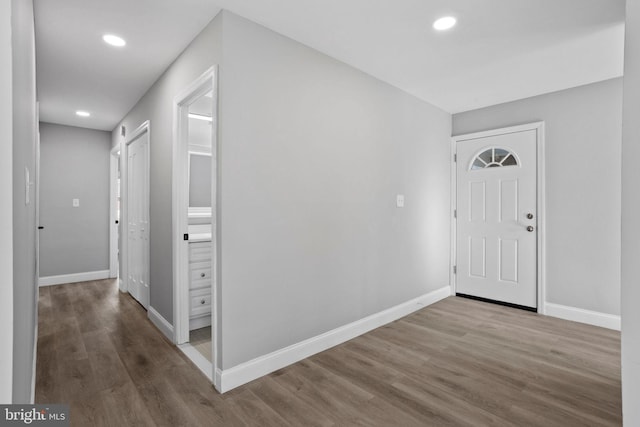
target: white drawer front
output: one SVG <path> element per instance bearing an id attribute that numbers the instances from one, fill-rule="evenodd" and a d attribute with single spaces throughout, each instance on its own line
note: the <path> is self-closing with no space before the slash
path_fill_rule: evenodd
<path id="1" fill-rule="evenodd" d="M 205 249 L 210 251 L 211 249 L 211 242 L 195 242 L 193 243 L 189 243 L 189 247 L 193 250 L 196 250 Z"/>
<path id="2" fill-rule="evenodd" d="M 194 281 L 211 280 L 211 268 L 209 267 L 206 267 L 202 268 L 195 268 L 191 269 L 191 273 L 190 277 L 192 282 Z"/>
<path id="3" fill-rule="evenodd" d="M 204 262 L 198 262 L 192 263 L 189 265 L 189 269 L 192 271 L 196 269 L 202 269 L 209 268 L 211 267 L 211 263 L 208 261 Z"/>
<path id="4" fill-rule="evenodd" d="M 198 290 L 196 291 L 191 291 L 190 296 L 190 316 L 199 316 L 211 313 L 211 295 L 210 290 Z"/>
<path id="5" fill-rule="evenodd" d="M 210 262 L 211 258 L 211 247 L 209 243 L 203 245 L 202 243 L 193 243 L 189 245 L 189 263 L 204 262 L 202 261 Z"/>
<path id="6" fill-rule="evenodd" d="M 205 279 L 203 280 L 191 280 L 190 283 L 190 290 L 203 289 L 205 288 L 210 291 L 211 285 L 211 280 Z"/>

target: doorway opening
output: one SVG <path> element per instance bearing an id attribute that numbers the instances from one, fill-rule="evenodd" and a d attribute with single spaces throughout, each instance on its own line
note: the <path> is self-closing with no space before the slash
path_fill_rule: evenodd
<path id="1" fill-rule="evenodd" d="M 217 225 L 219 208 L 217 186 L 217 69 L 212 67 L 174 98 L 173 205 L 174 337 L 177 345 L 219 389 L 216 372 L 217 366 L 219 333 L 217 328 L 218 244 Z"/>
<path id="2" fill-rule="evenodd" d="M 544 122 L 529 124 L 452 137 L 451 200 L 452 225 L 451 232 L 451 279 L 452 293 L 545 313 L 544 252 Z"/>

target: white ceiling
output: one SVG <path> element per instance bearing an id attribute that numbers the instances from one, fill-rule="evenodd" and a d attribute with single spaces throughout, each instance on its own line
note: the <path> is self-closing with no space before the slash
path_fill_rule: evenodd
<path id="1" fill-rule="evenodd" d="M 39 97 L 41 104 L 41 117 L 44 121 L 111 130 L 187 44 L 222 7 L 310 46 L 406 91 L 447 111 L 454 113 L 612 78 L 623 74 L 624 0 L 269 0 L 35 0 Z M 459 24 L 447 33 L 437 33 L 431 28 L 432 21 L 445 14 L 456 15 Z M 127 47 L 117 50 L 104 45 L 100 38 L 104 32 L 114 32 L 129 40 Z M 79 119 L 73 114 L 76 109 L 88 109 L 94 114 L 90 119 Z"/>
<path id="2" fill-rule="evenodd" d="M 38 98 L 40 102 L 40 117 L 42 121 L 111 131 L 162 73 L 219 11 L 219 7 L 209 0 L 34 0 L 36 33 L 36 54 Z M 101 38 L 106 32 L 122 36 L 128 42 L 124 48 L 115 48 L 105 44 Z M 92 115 L 89 119 L 75 116 L 75 110 L 88 110 Z"/>

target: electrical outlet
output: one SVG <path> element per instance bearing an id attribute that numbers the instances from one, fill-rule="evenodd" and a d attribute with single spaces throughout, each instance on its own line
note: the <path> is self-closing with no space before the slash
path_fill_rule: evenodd
<path id="1" fill-rule="evenodd" d="M 72 202 L 72 206 L 75 207 L 79 207 L 80 205 L 79 199 L 73 199 Z"/>
<path id="2" fill-rule="evenodd" d="M 405 203 L 405 200 L 404 195 L 397 195 L 396 204 L 397 207 L 399 208 L 403 208 Z"/>

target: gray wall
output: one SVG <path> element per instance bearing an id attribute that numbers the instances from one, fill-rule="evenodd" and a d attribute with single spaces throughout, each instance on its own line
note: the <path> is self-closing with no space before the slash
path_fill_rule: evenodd
<path id="1" fill-rule="evenodd" d="M 174 96 L 209 66 L 220 63 L 220 125 L 219 144 L 221 268 L 219 322 L 223 335 L 218 365 L 225 369 L 327 331 L 448 285 L 449 235 L 449 143 L 451 115 L 329 57 L 225 11 L 221 13 L 154 86 L 123 122 L 130 129 L 151 118 L 151 303 L 166 319 L 172 319 L 171 216 L 171 105 Z M 406 207 L 400 210 L 394 206 L 397 193 L 406 195 Z M 122 141 L 114 131 L 113 143 Z"/>
<path id="2" fill-rule="evenodd" d="M 628 0 L 626 6 L 625 74 L 624 81 L 624 105 L 622 155 L 622 266 L 622 374 L 623 418 L 625 426 L 640 426 L 640 349 L 640 311 L 638 307 L 640 300 L 640 288 L 638 282 L 640 275 L 640 191 L 640 169 L 638 162 L 640 155 L 640 2 Z"/>
<path id="3" fill-rule="evenodd" d="M 224 62 L 221 75 L 221 135 L 220 142 L 221 178 L 222 368 L 228 368 L 362 318 L 449 284 L 449 157 L 450 115 L 366 74 L 249 21 L 224 12 Z M 395 207 L 396 194 L 405 194 L 406 208 Z"/>
<path id="4" fill-rule="evenodd" d="M 5 343 L 0 349 L 0 379 L 0 404 L 7 404 L 12 402 L 13 346 L 7 344 L 13 342 L 13 279 L 13 205 L 12 200 L 6 200 L 0 209 L 0 269 L 5 286 L 0 286 L 0 324 L 6 325 L 0 329 L 0 342 Z M 0 148 L 4 154 L 0 159 L 0 194 L 7 195 L 12 194 L 12 175 L 13 167 L 12 162 L 13 124 L 12 85 L 11 2 L 0 2 L 0 63 L 5 64 L 0 70 Z"/>
<path id="5" fill-rule="evenodd" d="M 18 403 L 30 403 L 33 362 L 35 352 L 34 343 L 37 321 L 36 235 L 35 201 L 36 163 L 36 127 L 35 46 L 33 5 L 31 0 L 12 0 L 12 48 L 13 88 L 13 253 L 14 288 L 13 345 L 13 402 Z M 30 171 L 30 182 L 35 184 L 30 186 L 30 201 L 26 205 L 25 188 L 25 167 Z"/>
<path id="6" fill-rule="evenodd" d="M 109 132 L 45 123 L 40 123 L 41 151 L 40 224 L 45 227 L 40 233 L 40 277 L 109 270 L 109 175 L 111 136 Z M 76 208 L 72 207 L 72 199 L 79 199 L 81 205 Z"/>
<path id="7" fill-rule="evenodd" d="M 616 315 L 620 314 L 620 225 L 621 181 L 620 174 L 622 78 L 598 83 L 454 115 L 453 120 L 453 131 L 455 135 L 542 120 L 545 120 L 546 159 L 546 258 L 547 276 L 546 301 L 553 303 Z"/>
<path id="8" fill-rule="evenodd" d="M 173 99 L 181 91 L 213 65 L 221 62 L 222 52 L 222 24 L 220 14 L 205 28 L 150 89 L 115 129 L 112 135 L 113 147 L 125 141 L 120 135 L 120 125 L 124 125 L 130 134 L 146 120 L 150 121 L 150 305 L 169 321 L 173 321 L 173 295 L 172 246 L 172 175 L 172 151 Z"/>

